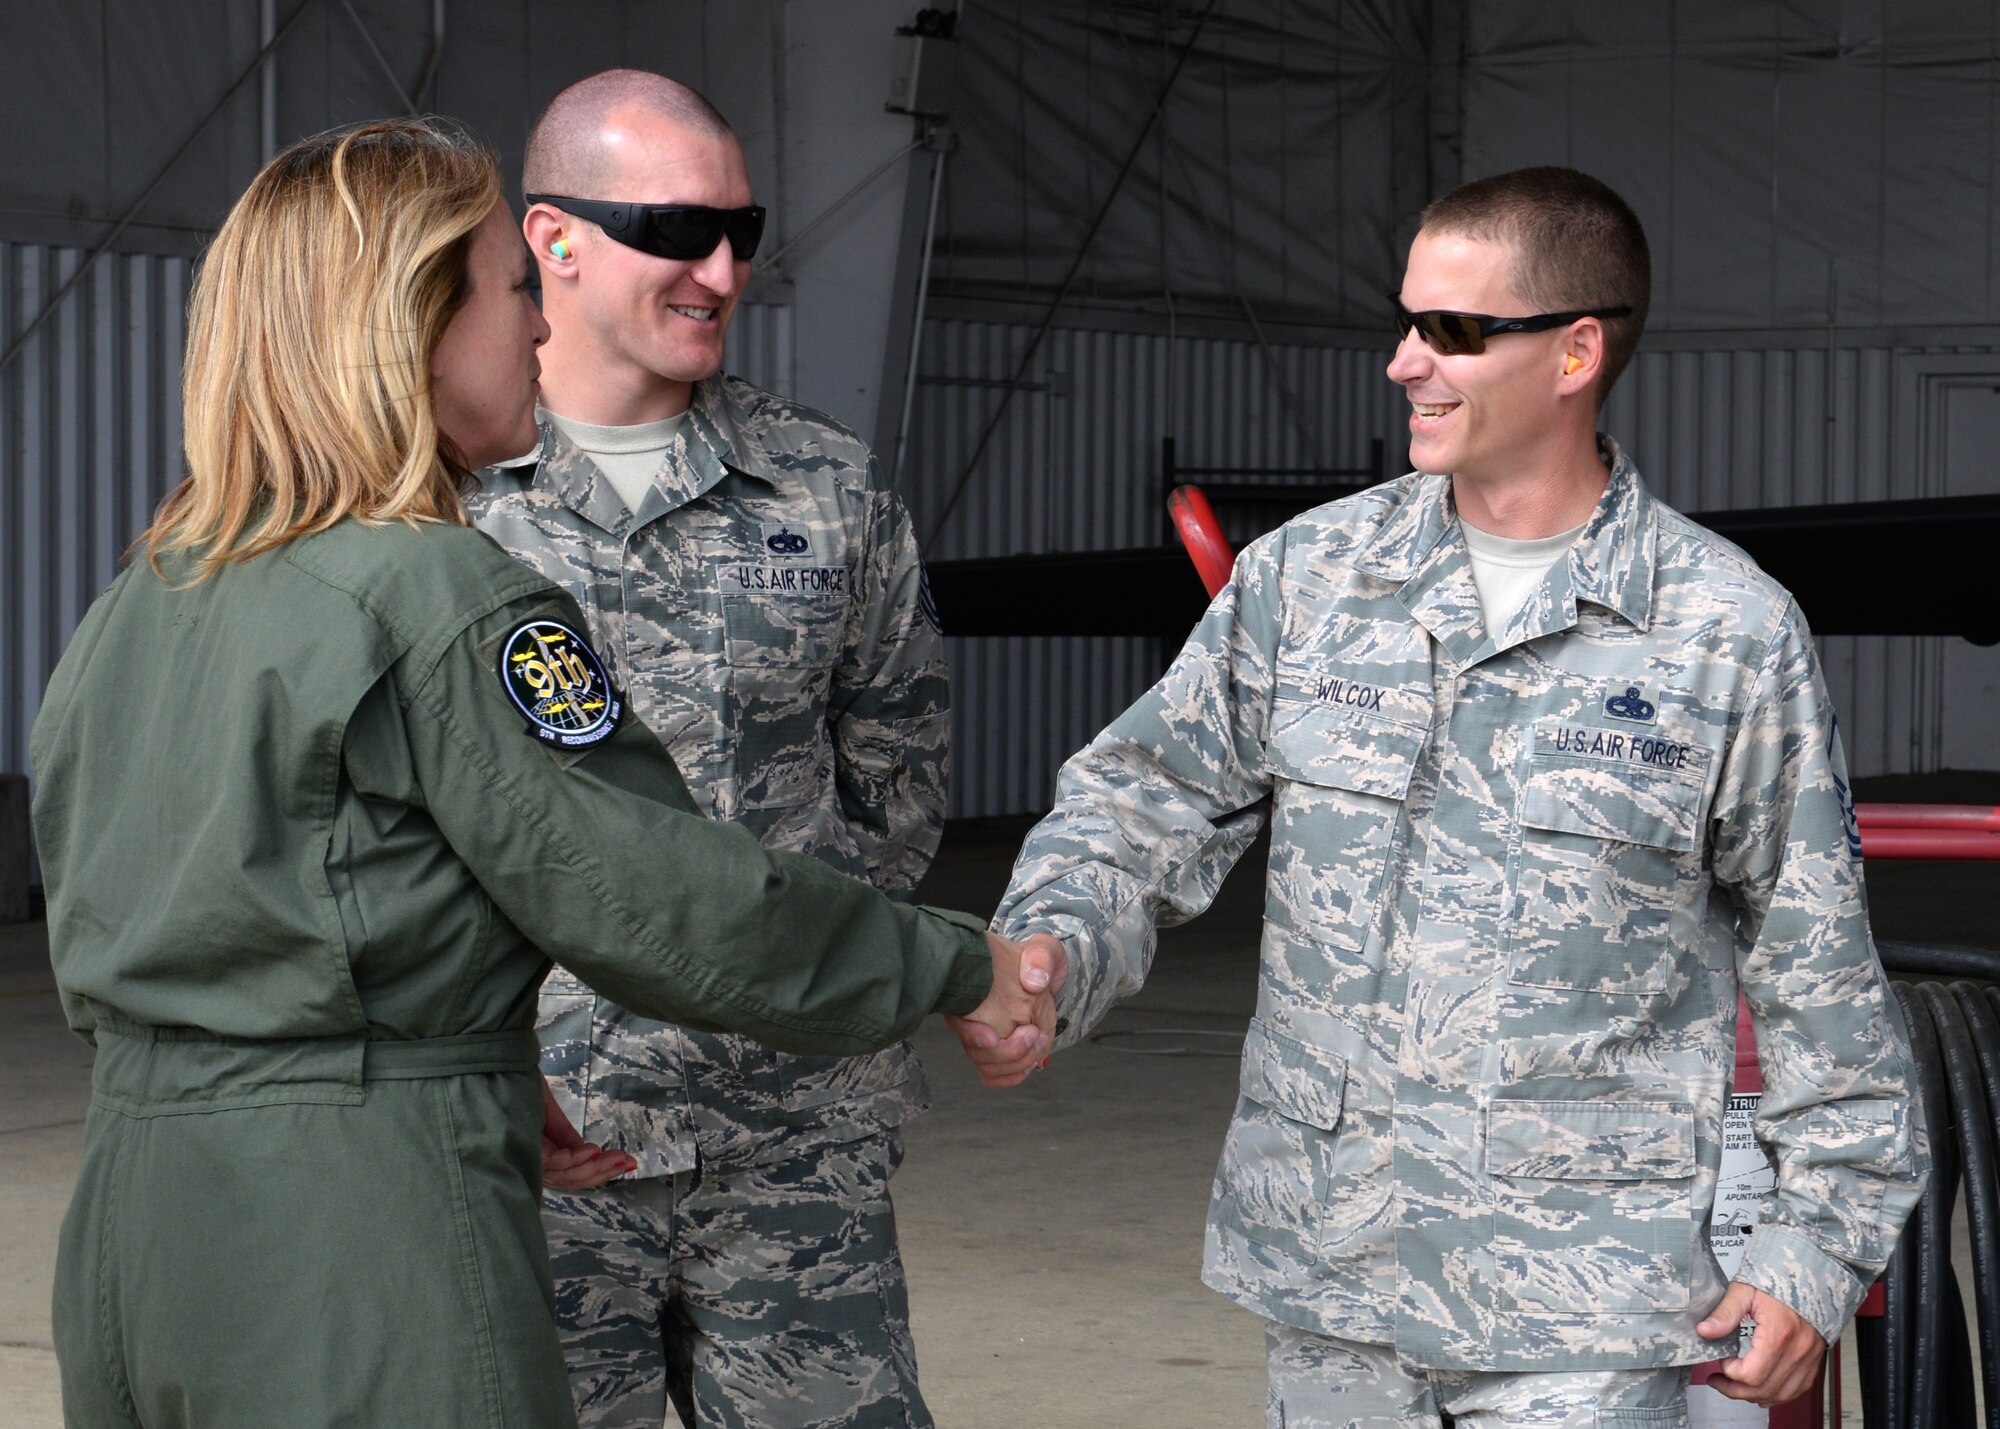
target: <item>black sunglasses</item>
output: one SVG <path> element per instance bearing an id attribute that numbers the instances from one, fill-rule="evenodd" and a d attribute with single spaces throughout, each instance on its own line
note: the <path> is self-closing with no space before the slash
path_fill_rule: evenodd
<path id="1" fill-rule="evenodd" d="M 680 261 L 693 261 L 711 256 L 726 235 L 735 261 L 747 261 L 754 256 L 763 232 L 766 210 L 757 204 L 731 210 L 688 204 L 646 204 L 578 199 L 548 194 L 526 193 L 527 202 L 547 204 L 599 225 L 609 236 L 626 245 L 655 256 Z"/>
<path id="2" fill-rule="evenodd" d="M 1629 306 L 1532 315 L 1515 319 L 1440 310 L 1412 312 L 1404 307 L 1397 293 L 1387 294 L 1394 308 L 1399 341 L 1415 327 L 1424 342 L 1441 355 L 1475 355 L 1484 351 L 1487 338 L 1498 335 L 1544 331 L 1586 318 L 1610 319 L 1629 315 L 1633 310 Z"/>

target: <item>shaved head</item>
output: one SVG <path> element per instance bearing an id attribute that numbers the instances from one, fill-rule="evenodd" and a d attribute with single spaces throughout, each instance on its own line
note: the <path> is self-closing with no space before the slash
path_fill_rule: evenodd
<path id="1" fill-rule="evenodd" d="M 575 197 L 633 197 L 608 193 L 605 187 L 619 178 L 618 164 L 605 136 L 622 110 L 653 116 L 692 134 L 713 139 L 734 139 L 733 132 L 719 111 L 697 91 L 664 76 L 636 69 L 612 69 L 595 74 L 562 90 L 547 106 L 529 135 L 523 173 L 525 191 L 563 194 Z"/>

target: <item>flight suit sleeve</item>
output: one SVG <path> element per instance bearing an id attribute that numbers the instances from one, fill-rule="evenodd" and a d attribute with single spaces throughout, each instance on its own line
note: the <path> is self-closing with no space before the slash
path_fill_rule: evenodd
<path id="1" fill-rule="evenodd" d="M 893 491 L 877 489 L 871 480 L 853 617 L 834 678 L 829 713 L 836 788 L 843 815 L 872 882 L 887 893 L 907 895 L 924 875 L 941 841 L 945 814 L 950 724 L 948 676 L 942 634 L 906 509 Z"/>
<path id="2" fill-rule="evenodd" d="M 1736 901 L 1740 930 L 1737 974 L 1754 1019 L 1764 1083 L 1756 1130 L 1777 1164 L 1776 1186 L 1736 1277 L 1793 1307 L 1830 1342 L 1837 1338 L 1893 1249 L 1900 1228 L 1921 1195 L 1930 1165 L 1905 1024 L 1871 941 L 1861 871 L 1861 850 L 1836 723 L 1803 616 L 1788 601 L 1725 757 L 1710 819 L 1715 878 Z"/>
<path id="3" fill-rule="evenodd" d="M 652 732 L 630 714 L 606 740 L 586 749 L 557 749 L 532 736 L 502 683 L 498 660 L 510 633 L 532 618 L 560 620 L 580 636 L 586 628 L 575 602 L 540 588 L 471 623 L 416 682 L 405 713 L 419 776 L 434 821 L 501 910 L 529 940 L 615 1002 L 646 1016 L 700 1029 L 742 1033 L 786 1052 L 847 1055 L 883 1048 L 902 1039 L 932 1010 L 963 1013 L 975 1007 L 991 986 L 991 962 L 978 919 L 895 903 L 809 857 L 763 850 L 746 829 L 701 817 L 670 757 Z"/>
<path id="4" fill-rule="evenodd" d="M 1264 751 L 1280 617 L 1278 579 L 1282 532 L 1246 548 L 1233 573 L 1161 681 L 1062 767 L 1054 809 L 1028 834 L 993 925 L 1010 938 L 1052 932 L 1066 944 L 1071 960 L 1068 980 L 1058 996 L 1060 1048 L 1083 1038 L 1117 1002 L 1140 989 L 1149 971 L 1160 926 L 1171 926 L 1203 912 L 1262 825 L 1270 784 Z"/>

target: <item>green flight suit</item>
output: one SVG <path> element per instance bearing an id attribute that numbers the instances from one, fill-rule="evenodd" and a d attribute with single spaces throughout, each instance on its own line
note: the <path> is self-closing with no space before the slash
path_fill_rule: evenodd
<path id="1" fill-rule="evenodd" d="M 572 1425 L 537 1202 L 541 1095 L 532 1022 L 538 986 L 553 957 L 625 1007 L 691 1027 L 748 1033 L 786 1051 L 847 1055 L 894 1044 L 932 1010 L 968 1012 L 991 986 L 980 920 L 899 905 L 808 858 L 764 851 L 745 830 L 702 817 L 658 740 L 598 687 L 594 733 L 567 739 L 557 714 L 523 706 L 508 667 L 555 621 L 581 642 L 584 618 L 569 598 L 472 529 L 441 525 L 369 527 L 350 521 L 180 590 L 136 563 L 92 606 L 52 679 L 31 745 L 54 965 L 70 1024 L 98 1046 L 82 1173 L 61 1237 L 53 1318 L 68 1422 L 73 1426 Z"/>

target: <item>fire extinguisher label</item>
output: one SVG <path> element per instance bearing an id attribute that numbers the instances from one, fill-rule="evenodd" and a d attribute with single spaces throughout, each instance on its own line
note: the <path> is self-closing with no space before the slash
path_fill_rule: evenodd
<path id="1" fill-rule="evenodd" d="M 1729 1096 L 1723 1123 L 1723 1145 L 1716 1197 L 1710 1223 L 1710 1244 L 1726 1279 L 1733 1278 L 1741 1263 L 1761 1207 L 1775 1187 L 1775 1167 L 1755 1137 L 1754 1122 L 1761 1096 L 1757 1093 L 1740 1093 Z"/>

